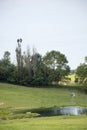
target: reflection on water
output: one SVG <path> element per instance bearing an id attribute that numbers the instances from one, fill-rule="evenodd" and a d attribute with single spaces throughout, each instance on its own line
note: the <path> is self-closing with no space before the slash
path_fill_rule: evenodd
<path id="1" fill-rule="evenodd" d="M 41 116 L 49 116 L 62 115 L 76 115 L 83 114 L 87 113 L 87 108 L 82 108 L 78 106 L 70 106 L 66 107 L 57 107 L 53 108 L 41 109 L 34 110 L 33 112 L 39 113 Z"/>
<path id="2" fill-rule="evenodd" d="M 59 107 L 47 108 L 43 108 L 28 110 L 30 109 L 26 110 L 18 111 L 14 112 L 17 114 L 18 113 L 28 113 L 26 112 L 36 113 L 40 114 L 40 117 L 47 116 L 52 116 L 65 115 L 76 115 L 83 114 L 87 114 L 87 108 L 83 108 L 78 106 L 69 106 L 67 107 Z"/>
<path id="3" fill-rule="evenodd" d="M 79 107 L 75 107 L 71 106 L 73 107 L 68 107 L 54 108 L 53 112 L 54 111 L 57 116 L 57 114 L 66 115 L 78 115 L 83 113 L 83 108 Z"/>

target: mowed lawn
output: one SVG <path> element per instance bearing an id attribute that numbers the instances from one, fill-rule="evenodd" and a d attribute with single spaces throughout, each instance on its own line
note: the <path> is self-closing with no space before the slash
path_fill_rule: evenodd
<path id="1" fill-rule="evenodd" d="M 33 108 L 45 107 L 62 106 L 72 105 L 83 106 L 87 106 L 87 95 L 83 93 L 82 93 L 79 91 L 60 88 L 40 88 L 26 87 L 14 85 L 8 84 L 0 83 L 0 102 L 2 102 L 5 104 L 1 105 L 0 106 L 0 107 L 4 107 L 5 109 L 5 107 L 18 108 L 30 108 L 28 109 Z M 71 95 L 70 97 L 71 92 L 75 92 L 76 95 L 74 100 L 74 104 L 72 104 Z"/>
<path id="2" fill-rule="evenodd" d="M 84 93 L 76 90 L 60 88 L 40 88 L 26 87 L 14 85 L 8 84 L 0 83 L 0 103 L 2 103 L 2 105 L 0 105 L 0 109 L 1 111 L 4 110 L 4 112 L 8 110 L 8 111 L 10 110 L 23 109 L 21 110 L 28 109 L 44 107 L 46 108 L 56 106 L 66 106 L 73 105 L 87 107 L 87 95 Z M 11 119 L 13 120 L 8 119 L 4 120 L 0 120 L 0 130 L 87 130 L 87 115 L 72 116 L 66 115 L 67 116 L 62 116 L 44 117 L 27 118 L 19 119 Z M 75 92 L 76 95 L 73 104 L 70 96 L 71 92 Z"/>
<path id="3" fill-rule="evenodd" d="M 2 122 L 1 122 L 0 126 L 0 130 L 87 130 L 87 117 L 86 115 L 83 115 L 79 116 L 60 116 L 62 117 L 58 116 L 52 117 L 36 118 L 26 119 L 14 120 L 10 120 Z"/>

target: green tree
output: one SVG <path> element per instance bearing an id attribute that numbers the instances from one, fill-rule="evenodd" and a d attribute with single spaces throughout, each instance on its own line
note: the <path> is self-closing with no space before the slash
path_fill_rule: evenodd
<path id="1" fill-rule="evenodd" d="M 87 55 L 85 58 L 85 63 L 87 63 Z"/>
<path id="2" fill-rule="evenodd" d="M 87 84 L 87 64 L 83 63 L 84 64 L 79 64 L 81 65 L 77 67 L 76 74 L 77 74 L 79 78 L 79 82 L 83 84 Z"/>
<path id="3" fill-rule="evenodd" d="M 33 53 L 32 57 L 31 58 L 32 74 L 32 84 L 34 85 L 38 85 L 42 84 L 43 77 L 42 74 L 41 66 L 42 62 L 42 56 L 38 53 Z"/>
<path id="4" fill-rule="evenodd" d="M 36 77 L 38 73 L 40 65 L 42 61 L 42 56 L 38 53 L 37 53 L 35 48 L 33 48 L 33 54 L 31 58 L 31 62 L 32 68 L 33 76 Z"/>
<path id="5" fill-rule="evenodd" d="M 78 79 L 79 83 L 86 84 L 87 84 L 87 55 L 84 59 L 84 63 L 81 64 L 77 67 L 76 72 L 77 76 L 78 74 L 78 76 L 79 81 Z"/>
<path id="6" fill-rule="evenodd" d="M 45 56 L 43 58 L 43 62 L 47 67 L 48 69 L 49 67 L 48 71 L 49 69 L 49 81 L 58 81 L 56 82 L 60 81 L 63 76 L 67 75 L 70 71 L 70 69 L 68 65 L 66 64 L 68 63 L 67 59 L 64 54 L 63 54 L 58 51 L 54 51 L 54 50 L 50 52 L 47 52 Z"/>
<path id="7" fill-rule="evenodd" d="M 5 67 L 2 66 L 0 62 L 0 81 L 4 82 L 2 81 L 6 82 L 7 80 L 6 71 Z"/>
<path id="8" fill-rule="evenodd" d="M 10 56 L 10 52 L 6 51 L 3 56 L 3 57 L 0 61 L 0 80 L 6 82 L 11 82 L 13 79 L 13 73 L 15 69 L 15 67 L 12 63 L 11 65 Z"/>
<path id="9" fill-rule="evenodd" d="M 6 51 L 3 56 L 2 61 L 3 66 L 7 67 L 8 66 L 11 64 L 10 57 L 10 52 Z"/>
<path id="10" fill-rule="evenodd" d="M 27 79 L 30 81 L 32 76 L 31 72 L 32 72 L 31 68 L 32 70 L 31 65 L 31 56 L 29 47 L 28 46 L 26 53 L 25 51 L 23 56 L 24 60 L 24 66 L 27 73 L 27 77 L 28 75 Z"/>

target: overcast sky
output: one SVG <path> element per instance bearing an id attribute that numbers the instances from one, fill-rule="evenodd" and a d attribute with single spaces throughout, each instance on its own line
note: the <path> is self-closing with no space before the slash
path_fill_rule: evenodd
<path id="1" fill-rule="evenodd" d="M 55 50 L 59 51 L 64 54 L 65 54 L 69 62 L 70 68 L 75 69 L 80 63 L 84 62 L 84 57 L 87 56 L 87 0 L 0 0 L 0 59 L 2 58 L 5 51 L 10 51 L 13 62 L 15 61 L 15 49 L 17 45 L 17 38 L 21 38 L 23 39 L 22 46 L 22 51 L 26 50 L 28 44 L 32 51 L 33 46 L 36 47 L 37 51 L 42 55 L 43 55 L 48 51 Z"/>

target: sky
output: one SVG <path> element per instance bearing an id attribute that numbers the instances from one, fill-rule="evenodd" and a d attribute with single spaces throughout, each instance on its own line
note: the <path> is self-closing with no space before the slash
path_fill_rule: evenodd
<path id="1" fill-rule="evenodd" d="M 51 52 L 49 51 L 54 50 L 59 51 L 66 56 L 68 61 L 71 68 L 72 69 L 76 69 L 80 64 L 84 62 L 84 57 L 87 56 L 87 0 L 0 0 L 0 59 L 2 58 L 5 51 L 10 51 L 11 55 L 12 62 L 15 62 L 15 50 L 17 46 L 17 41 L 18 37 L 23 39 L 22 45 L 22 49 L 24 52 L 27 48 L 27 46 L 29 46 L 31 51 L 34 46 L 43 57 L 46 53 L 47 52 Z"/>

